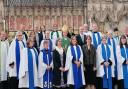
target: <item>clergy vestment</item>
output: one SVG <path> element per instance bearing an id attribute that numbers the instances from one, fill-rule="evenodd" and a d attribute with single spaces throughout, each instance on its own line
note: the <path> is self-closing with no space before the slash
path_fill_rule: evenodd
<path id="1" fill-rule="evenodd" d="M 7 89 L 8 85 L 7 84 L 7 68 L 6 70 L 7 56 L 9 47 L 9 43 L 8 40 L 2 41 L 0 39 L 0 81 L 1 85 L 0 83 L 0 89 Z"/>
<path id="2" fill-rule="evenodd" d="M 39 80 L 39 87 L 45 89 L 52 89 L 52 68 L 48 70 L 47 71 L 47 67 L 48 65 L 52 67 L 53 65 L 52 59 L 52 55 L 50 50 L 49 50 L 44 49 L 40 51 L 38 65 Z"/>
<path id="3" fill-rule="evenodd" d="M 28 37 L 25 31 L 22 32 L 23 36 L 23 42 L 26 43 L 26 42 L 28 38 Z"/>
<path id="4" fill-rule="evenodd" d="M 23 88 L 34 89 L 36 89 L 34 88 L 38 86 L 38 77 L 37 66 L 38 58 L 38 54 L 35 48 L 24 48 L 21 53 L 22 59 L 21 57 L 19 72 L 19 88 Z"/>
<path id="5" fill-rule="evenodd" d="M 67 37 L 63 37 L 62 40 L 62 46 L 65 52 L 67 52 L 67 49 L 70 44 L 70 39 Z"/>
<path id="6" fill-rule="evenodd" d="M 84 34 L 80 34 L 76 36 L 77 41 L 80 46 L 83 46 L 86 42 L 85 43 L 86 36 Z"/>
<path id="7" fill-rule="evenodd" d="M 21 53 L 22 49 L 26 46 L 25 45 L 23 41 L 19 41 L 16 39 L 14 39 L 10 45 L 8 53 L 7 69 L 7 70 L 9 73 L 10 80 L 9 81 L 11 89 L 17 89 L 18 87 L 18 81 L 19 75 L 18 77 L 19 73 L 19 69 L 20 59 L 22 58 Z M 14 65 L 13 68 L 10 66 Z"/>
<path id="8" fill-rule="evenodd" d="M 107 41 L 108 44 L 111 45 L 111 46 L 113 50 L 114 58 L 115 62 L 115 66 L 113 66 L 114 68 L 114 72 L 113 70 L 114 74 L 112 77 L 116 77 L 117 79 L 117 62 L 116 49 L 116 45 L 117 45 L 114 38 L 110 38 L 112 39 L 108 38 Z"/>
<path id="9" fill-rule="evenodd" d="M 114 76 L 114 72 L 112 71 L 114 71 L 114 67 L 112 67 L 116 65 L 115 64 L 113 53 L 113 50 L 111 46 L 110 45 L 101 43 L 97 48 L 97 62 L 96 66 L 97 70 L 97 77 L 103 78 L 102 79 L 102 80 L 99 84 L 101 87 L 102 85 L 102 88 L 108 89 L 112 89 L 112 76 Z M 109 62 L 109 66 L 107 68 L 104 64 L 104 62 Z"/>
<path id="10" fill-rule="evenodd" d="M 88 32 L 83 32 L 83 34 L 87 36 L 87 35 L 92 36 L 92 32 L 90 31 L 86 31 Z"/>
<path id="11" fill-rule="evenodd" d="M 56 45 L 56 41 L 58 38 L 62 38 L 62 32 L 60 31 L 52 31 L 50 34 L 50 39 L 52 39 L 53 43 L 53 49 L 55 49 Z"/>
<path id="12" fill-rule="evenodd" d="M 121 36 L 114 36 L 114 39 L 117 45 L 119 45 L 120 37 Z"/>
<path id="13" fill-rule="evenodd" d="M 67 84 L 69 85 L 73 85 L 74 87 L 74 89 L 78 89 L 82 87 L 84 84 L 85 86 L 85 80 L 83 66 L 83 54 L 80 46 L 78 45 L 72 46 L 74 45 L 70 45 L 68 48 L 67 52 L 66 61 L 65 70 L 68 70 L 67 77 Z M 79 61 L 81 63 L 80 67 L 76 67 L 78 66 L 73 62 L 75 61 Z"/>
<path id="14" fill-rule="evenodd" d="M 42 40 L 43 40 L 43 36 L 42 32 L 37 32 L 36 35 L 36 40 L 38 48 L 39 48 Z"/>
<path id="15" fill-rule="evenodd" d="M 6 81 L 7 79 L 7 68 L 6 70 L 7 57 L 9 47 L 9 43 L 8 40 L 4 40 L 6 41 L 0 41 L 0 72 L 1 80 L 0 81 Z"/>
<path id="16" fill-rule="evenodd" d="M 124 89 L 128 89 L 128 64 L 127 66 L 126 62 L 128 59 L 128 47 L 125 47 L 124 44 L 121 48 L 118 44 L 116 53 L 117 55 L 117 62 L 118 76 L 118 80 L 122 80 L 123 81 L 123 85 L 120 86 L 123 86 Z"/>
<path id="17" fill-rule="evenodd" d="M 51 51 L 53 51 L 53 43 L 51 39 L 45 39 L 41 41 L 40 47 L 40 51 L 44 49 L 43 44 L 45 40 L 48 40 L 49 42 L 49 48 L 47 48 Z"/>
<path id="18" fill-rule="evenodd" d="M 102 36 L 101 32 L 92 32 L 92 37 L 91 35 L 92 39 L 92 43 L 97 50 L 98 45 L 101 43 L 101 36 Z"/>
<path id="19" fill-rule="evenodd" d="M 60 67 L 64 67 L 63 68 L 65 67 L 66 55 L 63 49 L 64 48 L 60 48 L 56 47 L 56 48 L 53 52 L 53 86 L 57 88 L 61 88 L 59 89 L 64 88 L 66 88 L 67 78 L 67 72 L 62 72 L 60 69 Z"/>

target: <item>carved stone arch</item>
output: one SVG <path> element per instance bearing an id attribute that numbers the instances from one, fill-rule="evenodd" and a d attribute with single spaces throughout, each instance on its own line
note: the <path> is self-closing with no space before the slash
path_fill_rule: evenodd
<path id="1" fill-rule="evenodd" d="M 118 15 L 118 22 L 119 22 L 125 17 L 127 17 L 128 13 L 121 13 L 119 14 Z"/>
<path id="2" fill-rule="evenodd" d="M 122 33 L 125 27 L 126 27 L 128 23 L 128 19 L 126 13 L 124 16 L 123 14 L 119 21 L 118 26 L 119 29 Z"/>
<path id="3" fill-rule="evenodd" d="M 113 20 L 111 19 L 109 14 L 107 14 L 105 19 L 104 22 L 104 30 L 107 31 L 108 30 L 112 30 L 113 28 Z"/>
<path id="4" fill-rule="evenodd" d="M 104 20 L 105 23 L 105 21 L 112 22 L 113 22 L 113 20 L 110 15 L 111 14 L 107 14 Z"/>
<path id="5" fill-rule="evenodd" d="M 119 23 L 120 21 L 123 17 L 123 15 L 124 17 L 127 13 L 125 9 L 125 6 L 121 6 L 123 7 L 117 12 L 117 18 Z"/>

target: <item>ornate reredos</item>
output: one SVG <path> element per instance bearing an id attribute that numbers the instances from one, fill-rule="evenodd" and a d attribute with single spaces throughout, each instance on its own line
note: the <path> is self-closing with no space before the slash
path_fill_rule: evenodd
<path id="1" fill-rule="evenodd" d="M 8 14 L 11 15 L 15 16 L 24 15 L 29 15 L 29 17 L 32 17 L 34 15 L 36 16 L 47 15 L 50 19 L 51 17 L 51 21 L 52 21 L 52 17 L 55 17 L 57 14 L 57 18 L 58 17 L 62 15 L 69 17 L 82 15 L 83 16 L 83 20 L 82 24 L 89 22 L 90 15 L 92 17 L 92 21 L 98 22 L 100 29 L 105 30 L 104 27 L 105 26 L 109 24 L 110 24 L 111 29 L 112 28 L 116 26 L 121 23 L 122 24 L 126 22 L 127 22 L 128 18 L 128 0 L 0 0 L 0 19 L 4 19 L 3 18 L 8 16 Z M 44 7 L 40 9 L 40 11 L 38 10 L 37 6 L 42 7 Z M 120 28 L 124 26 L 119 26 L 120 30 L 122 30 L 122 28 Z M 18 8 L 14 8 L 17 7 L 22 7 L 22 9 Z M 0 20 L 0 23 L 2 23 L 2 20 Z M 49 24 L 53 23 L 53 22 L 49 22 Z M 48 16 L 50 13 L 51 15 L 52 16 Z M 33 11 L 33 7 L 34 9 L 34 14 Z M 126 21 L 123 19 L 126 18 Z M 75 28 L 78 29 L 78 26 Z M 43 21 L 40 23 L 44 23 Z M 60 23 L 61 25 L 63 24 L 61 23 Z M 28 7 L 29 9 L 26 8 Z M 45 12 L 47 13 L 44 13 Z M 72 18 L 71 19 L 72 21 Z"/>

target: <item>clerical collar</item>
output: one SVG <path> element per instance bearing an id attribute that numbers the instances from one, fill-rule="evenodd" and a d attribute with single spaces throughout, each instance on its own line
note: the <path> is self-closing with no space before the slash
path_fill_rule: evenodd
<path id="1" fill-rule="evenodd" d="M 108 44 L 105 43 L 101 43 L 105 46 Z"/>
<path id="2" fill-rule="evenodd" d="M 48 49 L 45 49 L 45 51 L 48 51 Z"/>
<path id="3" fill-rule="evenodd" d="M 33 49 L 33 47 L 29 47 L 29 49 Z"/>
<path id="4" fill-rule="evenodd" d="M 95 33 L 99 33 L 97 32 L 92 32 Z"/>
<path id="5" fill-rule="evenodd" d="M 45 49 L 45 52 L 48 53 L 48 49 Z"/>
<path id="6" fill-rule="evenodd" d="M 114 39 L 112 38 L 114 37 L 110 38 L 110 39 Z"/>
<path id="7" fill-rule="evenodd" d="M 56 31 L 51 31 L 54 32 L 58 32 Z"/>

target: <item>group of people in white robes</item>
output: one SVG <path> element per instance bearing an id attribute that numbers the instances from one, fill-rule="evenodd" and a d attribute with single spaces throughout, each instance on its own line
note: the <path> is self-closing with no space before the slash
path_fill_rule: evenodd
<path id="1" fill-rule="evenodd" d="M 37 34 L 41 36 L 41 32 L 36 33 L 32 31 L 26 40 L 23 34 L 22 30 L 17 32 L 15 37 L 12 41 L 10 45 L 8 40 L 6 32 L 2 31 L 0 33 L 0 85 L 0 89 L 86 89 L 84 88 L 91 89 L 115 89 L 115 85 L 119 89 L 128 89 L 128 45 L 127 38 L 126 34 L 119 37 L 119 41 L 116 40 L 115 36 L 113 36 L 113 32 L 109 30 L 106 34 L 101 33 L 98 29 L 97 23 L 92 25 L 92 31 L 88 31 L 88 24 L 85 24 L 79 28 L 79 34 L 71 36 L 69 39 L 67 35 L 69 28 L 65 25 L 64 25 L 61 32 L 56 30 L 56 28 L 52 31 L 45 31 L 43 34 L 43 39 L 36 39 Z"/>

